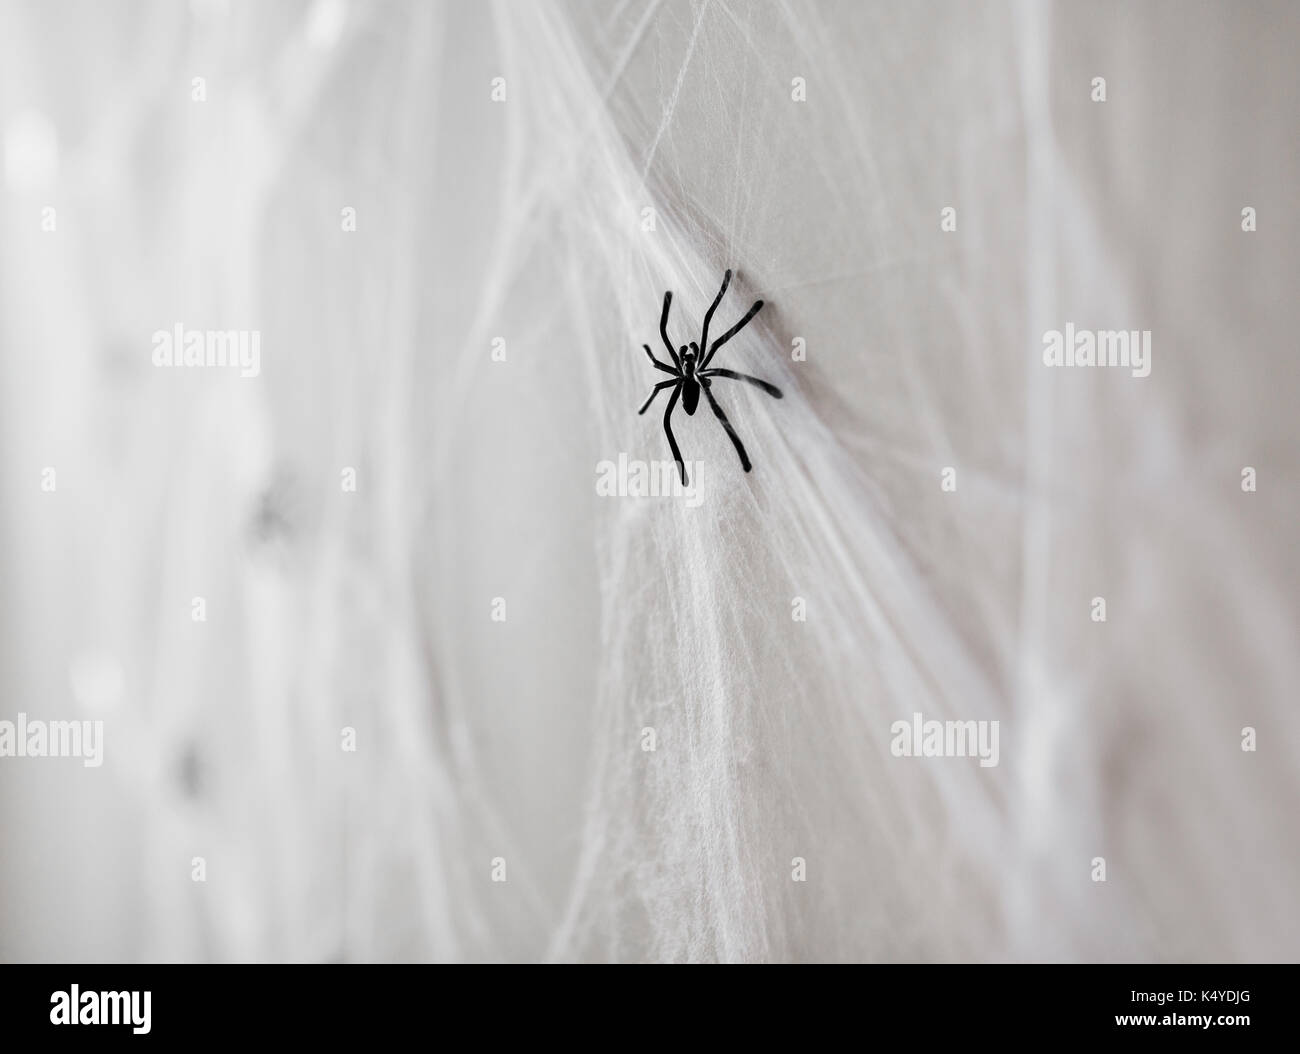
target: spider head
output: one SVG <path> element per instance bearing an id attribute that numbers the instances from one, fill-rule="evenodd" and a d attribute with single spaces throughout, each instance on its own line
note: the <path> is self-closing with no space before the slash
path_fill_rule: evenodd
<path id="1" fill-rule="evenodd" d="M 683 368 L 692 373 L 698 358 L 699 348 L 695 342 L 691 342 L 688 346 L 682 346 L 680 350 L 683 364 Z"/>

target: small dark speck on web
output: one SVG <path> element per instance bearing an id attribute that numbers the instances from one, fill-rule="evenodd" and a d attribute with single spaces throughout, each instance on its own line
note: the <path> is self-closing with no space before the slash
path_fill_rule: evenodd
<path id="1" fill-rule="evenodd" d="M 202 765 L 196 748 L 191 744 L 185 747 L 180 756 L 177 772 L 177 779 L 185 796 L 191 798 L 198 798 L 202 790 Z"/>
<path id="2" fill-rule="evenodd" d="M 303 512 L 302 497 L 295 475 L 287 469 L 280 469 L 257 496 L 249 516 L 247 529 L 249 547 L 279 562 L 288 557 L 288 552 L 297 542 L 301 533 Z"/>
<path id="3" fill-rule="evenodd" d="M 255 539 L 266 544 L 291 535 L 293 526 L 291 521 L 284 487 L 273 484 L 265 489 L 261 494 L 254 512 L 251 526 Z"/>

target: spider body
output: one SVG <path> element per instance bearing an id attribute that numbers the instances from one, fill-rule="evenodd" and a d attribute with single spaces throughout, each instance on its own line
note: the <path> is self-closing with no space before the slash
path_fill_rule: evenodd
<path id="1" fill-rule="evenodd" d="M 688 416 L 693 416 L 698 406 L 702 382 L 696 377 L 696 351 L 691 350 L 699 347 L 692 342 L 689 349 L 685 346 L 681 350 L 681 356 L 683 380 L 681 387 L 681 401 L 683 409 Z"/>
<path id="2" fill-rule="evenodd" d="M 708 341 L 708 331 L 713 316 L 730 283 L 732 271 L 726 270 L 721 288 L 704 318 L 700 342 L 681 346 L 680 351 L 674 347 L 666 331 L 672 296 L 671 290 L 665 292 L 660 323 L 661 337 L 673 362 L 672 366 L 657 359 L 648 344 L 643 346 L 655 369 L 672 375 L 672 379 L 658 383 L 638 412 L 644 414 L 661 390 L 672 387 L 672 391 L 664 416 L 664 429 L 683 484 L 687 484 L 686 469 L 671 427 L 671 415 L 679 400 L 688 416 L 693 416 L 698 407 L 701 392 L 728 435 L 746 472 L 752 468 L 743 445 L 723 410 L 711 392 L 711 380 L 720 377 L 744 381 L 754 385 L 775 398 L 782 398 L 782 392 L 773 385 L 758 378 L 721 368 L 709 368 L 709 363 L 719 348 L 742 330 L 764 305 L 762 300 L 756 301 L 744 317 L 710 345 Z"/>

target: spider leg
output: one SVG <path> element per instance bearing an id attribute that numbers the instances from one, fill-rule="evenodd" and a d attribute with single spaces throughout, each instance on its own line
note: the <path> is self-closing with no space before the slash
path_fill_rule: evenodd
<path id="1" fill-rule="evenodd" d="M 681 390 L 680 386 L 675 388 L 668 403 L 664 416 L 664 427 L 674 459 L 677 463 L 682 481 L 683 486 L 687 485 L 687 473 L 679 449 L 671 428 L 670 417 L 678 401 Z"/>
<path id="2" fill-rule="evenodd" d="M 732 379 L 743 380 L 756 386 L 775 398 L 783 398 L 781 390 L 768 382 L 752 376 L 721 368 L 712 368 L 698 376 L 719 376 Z"/>
<path id="3" fill-rule="evenodd" d="M 669 380 L 659 383 L 654 386 L 651 394 L 639 410 L 637 414 L 644 414 L 661 390 L 668 386 L 683 383 L 679 380 Z"/>
<path id="4" fill-rule="evenodd" d="M 664 298 L 660 324 L 661 336 L 673 362 L 679 372 L 681 368 L 681 362 L 677 352 L 667 334 L 666 327 L 672 296 L 671 291 L 666 291 Z"/>
<path id="5" fill-rule="evenodd" d="M 725 271 L 723 283 L 713 303 L 706 313 L 703 323 L 701 340 L 699 346 L 703 348 L 708 348 L 708 332 L 711 320 L 729 285 L 733 272 L 729 269 Z"/>
<path id="6" fill-rule="evenodd" d="M 758 312 L 764 305 L 763 300 L 757 300 L 743 318 L 716 340 L 710 348 L 704 360 L 700 365 L 706 367 L 719 348 L 739 332 Z"/>
<path id="7" fill-rule="evenodd" d="M 643 344 L 643 347 L 655 368 L 664 372 L 670 373 L 676 376 L 680 376 L 674 369 L 656 358 L 653 354 L 648 344 Z"/>
<path id="8" fill-rule="evenodd" d="M 711 393 L 709 385 L 706 380 L 701 386 L 705 396 L 715 414 L 728 434 L 739 456 L 744 471 L 749 472 L 752 467 L 742 443 L 724 412 Z"/>

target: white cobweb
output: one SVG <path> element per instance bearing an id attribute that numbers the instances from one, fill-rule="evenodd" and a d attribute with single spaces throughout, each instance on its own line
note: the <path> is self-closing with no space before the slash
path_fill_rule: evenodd
<path id="1" fill-rule="evenodd" d="M 1295 11 L 1143 6 L 668 3 L 101 5 L 69 41 L 53 4 L 0 7 L 8 170 L 4 267 L 7 711 L 103 714 L 108 736 L 103 770 L 1 767 L 5 958 L 582 960 L 1287 959 L 1300 947 L 1297 912 L 1295 433 Z M 674 420 L 684 457 L 702 462 L 702 503 L 596 496 L 600 460 L 669 458 L 660 401 L 643 417 L 663 290 L 672 289 L 675 342 L 692 340 L 727 267 L 738 272 L 713 324 L 717 334 L 761 296 L 767 306 L 716 362 L 778 384 L 782 401 L 732 381 L 714 387 L 755 464 L 747 475 L 708 408 Z M 148 335 L 175 324 L 262 332 L 259 378 L 152 368 Z M 1153 331 L 1152 375 L 1043 368 L 1041 335 L 1066 324 Z M 892 757 L 890 725 L 914 715 L 1001 722 L 1000 763 Z M 61 466 L 57 507 L 31 482 L 48 463 Z M 48 199 L 61 205 L 57 239 L 30 220 Z M 1260 231 L 1240 232 L 1242 206 L 1259 208 Z M 1105 75 L 1109 100 L 1090 101 L 1091 78 Z"/>

